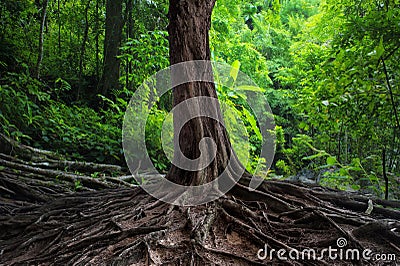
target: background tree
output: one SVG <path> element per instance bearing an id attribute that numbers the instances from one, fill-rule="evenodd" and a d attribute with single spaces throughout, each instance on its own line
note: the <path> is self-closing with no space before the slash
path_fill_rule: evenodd
<path id="1" fill-rule="evenodd" d="M 340 187 L 357 189 L 361 188 L 383 196 L 386 190 L 384 179 L 387 171 L 391 173 L 398 172 L 397 166 L 393 163 L 398 155 L 399 138 L 398 122 L 399 104 L 393 96 L 398 94 L 399 84 L 397 73 L 398 48 L 399 44 L 398 39 L 391 37 L 399 35 L 398 28 L 392 26 L 399 20 L 399 8 L 393 2 L 353 1 L 346 1 L 336 2 L 327 1 L 319 14 L 310 18 L 298 40 L 291 47 L 294 63 L 288 76 L 282 71 L 282 81 L 289 82 L 295 89 L 295 96 L 299 99 L 296 108 L 302 120 L 299 126 L 305 134 L 311 137 L 307 140 L 302 136 L 297 140 L 306 146 L 310 144 L 316 149 L 308 151 L 304 158 L 311 168 L 325 164 L 325 168 L 339 167 L 340 171 L 325 174 L 325 182 L 331 182 Z M 391 153 L 382 152 L 389 147 Z"/>
<path id="2" fill-rule="evenodd" d="M 240 0 L 217 0 L 211 18 L 210 41 L 210 59 L 234 65 L 240 63 L 240 70 L 251 77 L 264 92 L 275 116 L 277 141 L 276 155 L 271 170 L 263 176 L 279 178 L 295 178 L 308 171 L 314 183 L 318 180 L 325 185 L 347 189 L 361 189 L 383 197 L 385 188 L 384 175 L 388 178 L 388 185 L 395 194 L 398 187 L 399 165 L 399 147 L 398 70 L 397 63 L 399 55 L 396 24 L 399 19 L 398 6 L 391 1 L 384 2 L 343 0 L 339 1 L 296 0 L 286 1 Z M 97 97 L 101 92 L 102 62 L 105 62 L 106 1 L 77 0 L 49 1 L 44 31 L 43 54 L 40 70 L 40 81 L 35 78 L 39 47 L 38 36 L 42 19 L 43 1 L 17 0 L 13 1 L 0 1 L 0 68 L 1 104 L 0 123 L 5 133 L 28 144 L 65 153 L 71 158 L 124 164 L 120 143 L 122 117 L 127 103 L 137 87 L 148 77 L 169 64 L 167 23 L 168 0 L 126 0 L 122 2 L 123 25 L 121 45 L 114 47 L 121 56 L 110 56 L 116 61 L 120 60 L 119 83 L 107 92 L 107 97 Z M 166 172 L 171 164 L 164 154 L 159 136 L 165 116 L 172 108 L 172 92 L 159 100 L 146 123 L 149 133 L 146 141 L 151 157 L 158 170 Z M 239 113 L 249 134 L 251 161 L 257 162 L 260 135 L 255 131 L 248 113 L 239 108 Z M 237 107 L 242 104 L 233 88 L 221 88 L 217 86 L 217 97 L 229 100 L 232 106 Z M 248 162 L 245 166 L 248 171 L 254 170 L 254 163 Z M 236 149 L 239 159 L 246 148 Z M 232 145 L 239 144 L 235 139 L 229 139 Z"/>
<path id="3" fill-rule="evenodd" d="M 50 0 L 44 0 L 42 6 L 40 7 L 41 13 L 40 24 L 39 37 L 38 54 L 36 66 L 35 71 L 35 75 L 39 80 L 40 74 L 40 70 L 43 58 L 44 36 L 47 17 L 47 9 L 49 1 Z"/>
<path id="4" fill-rule="evenodd" d="M 120 59 L 118 58 L 120 45 L 121 45 L 123 24 L 122 9 L 123 0 L 107 0 L 106 5 L 105 37 L 104 42 L 104 51 L 103 72 L 101 80 L 99 86 L 100 87 L 99 92 L 104 95 L 108 95 L 112 89 L 118 89 L 120 85 L 119 86 L 120 68 Z"/>

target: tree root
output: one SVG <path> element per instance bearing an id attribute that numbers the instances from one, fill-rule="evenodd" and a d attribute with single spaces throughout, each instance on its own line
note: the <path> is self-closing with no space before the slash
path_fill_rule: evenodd
<path id="1" fill-rule="evenodd" d="M 59 169 L 65 171 L 70 171 L 72 172 L 77 171 L 83 173 L 103 173 L 119 175 L 128 171 L 121 166 L 106 164 L 101 164 L 90 162 L 82 162 L 66 160 L 56 153 L 27 146 L 11 139 L 0 133 L 0 158 L 25 164 L 28 164 L 34 167 L 39 167 L 43 169 Z"/>
<path id="2" fill-rule="evenodd" d="M 127 182 L 114 182 L 104 177 L 96 179 L 50 168 L 43 168 L 2 156 L 0 162 L 0 265 L 238 265 L 395 265 L 400 263 L 400 226 L 399 219 L 398 202 L 373 199 L 374 207 L 371 214 L 365 214 L 369 198 L 355 194 L 340 192 L 320 187 L 272 180 L 266 181 L 255 191 L 249 191 L 246 186 L 247 181 L 243 180 L 226 195 L 208 204 L 192 207 L 173 206 L 150 197 L 139 187 L 133 186 Z M 363 258 L 356 260 L 332 259 L 327 256 L 319 258 L 325 248 L 339 249 L 337 239 L 347 240 L 343 249 L 371 250 L 372 254 L 396 254 L 396 260 L 374 261 Z M 83 185 L 80 192 L 76 192 L 73 183 L 79 179 Z M 278 250 L 285 250 L 286 261 L 278 257 Z M 315 250 L 315 254 L 308 254 L 309 249 Z M 295 256 L 288 257 L 291 250 Z"/>

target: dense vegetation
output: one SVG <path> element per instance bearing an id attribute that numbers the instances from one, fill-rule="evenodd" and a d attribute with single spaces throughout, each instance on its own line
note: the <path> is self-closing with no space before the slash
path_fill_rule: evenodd
<path id="1" fill-rule="evenodd" d="M 399 80 L 400 6 L 396 1 L 326 0 L 263 0 L 218 0 L 214 12 L 210 39 L 213 60 L 238 66 L 262 88 L 275 115 L 277 143 L 276 155 L 268 176 L 282 178 L 306 172 L 322 184 L 349 190 L 364 190 L 381 197 L 385 195 L 385 178 L 389 184 L 389 198 L 398 197 L 400 166 Z M 124 164 L 121 143 L 122 121 L 127 103 L 137 88 L 145 79 L 168 65 L 167 14 L 167 1 L 120 0 L 123 8 L 120 51 L 119 86 L 109 90 L 103 87 L 105 73 L 106 9 L 109 1 L 73 0 L 16 0 L 0 2 L 0 72 L 0 124 L 4 133 L 10 137 L 33 146 L 58 151 L 72 158 L 100 162 Z M 147 149 L 157 169 L 165 171 L 170 167 L 162 150 L 160 134 L 162 123 L 172 104 L 170 95 L 164 95 L 153 110 L 146 124 Z M 240 107 L 241 95 L 232 88 L 218 88 L 219 96 L 238 110 L 250 135 L 250 148 L 253 161 L 246 166 L 253 172 L 259 146 L 260 136 L 248 110 Z M 140 161 L 141 153 L 135 158 Z"/>

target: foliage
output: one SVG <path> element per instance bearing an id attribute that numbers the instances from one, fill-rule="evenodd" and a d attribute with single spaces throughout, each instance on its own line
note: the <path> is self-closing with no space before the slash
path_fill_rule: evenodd
<path id="1" fill-rule="evenodd" d="M 153 31 L 139 35 L 139 39 L 129 39 L 121 48 L 123 54 L 119 57 L 123 59 L 125 65 L 135 70 L 133 73 L 126 73 L 120 77 L 135 89 L 142 84 L 145 79 L 160 70 L 168 66 L 168 42 L 166 38 L 168 32 L 162 31 Z"/>
<path id="2" fill-rule="evenodd" d="M 362 187 L 374 187 L 378 195 L 382 195 L 382 188 L 379 180 L 382 175 L 382 163 L 387 163 L 389 172 L 398 172 L 399 170 L 395 159 L 399 145 L 398 103 L 393 95 L 398 95 L 398 55 L 397 50 L 400 44 L 397 38 L 391 37 L 399 34 L 398 28 L 393 26 L 399 18 L 399 8 L 389 2 L 379 3 L 372 1 L 326 1 L 321 13 L 310 18 L 299 40 L 292 45 L 291 50 L 295 65 L 280 72 L 280 78 L 283 83 L 294 88 L 297 99 L 296 110 L 303 117 L 298 129 L 312 138 L 309 143 L 316 147 L 322 147 L 335 157 L 342 170 L 329 175 L 329 183 L 342 186 L 359 183 Z M 387 149 L 391 150 L 383 162 L 380 154 Z M 373 158 L 377 160 L 372 165 L 367 158 Z M 361 173 L 354 172 L 354 167 L 362 169 Z M 318 153 L 312 156 L 327 155 Z"/>
<path id="3" fill-rule="evenodd" d="M 303 0 L 290 0 L 292 1 L 287 1 L 282 7 L 280 13 L 281 18 L 282 22 L 286 24 L 290 24 L 290 21 L 294 18 L 307 19 L 312 16 L 318 13 L 318 8 L 320 1 L 316 0 L 311 0 L 307 1 Z"/>
<path id="4" fill-rule="evenodd" d="M 18 140 L 23 140 L 27 143 L 36 147 L 56 150 L 73 158 L 84 158 L 88 160 L 102 162 L 106 160 L 110 162 L 118 162 L 121 158 L 120 138 L 121 134 L 119 125 L 105 124 L 103 121 L 104 117 L 97 113 L 93 109 L 86 107 L 80 107 L 75 105 L 69 106 L 51 99 L 53 95 L 48 91 L 42 90 L 45 85 L 27 75 L 10 73 L 1 82 L 6 84 L 0 86 L 0 92 L 1 119 L 0 124 L 6 134 Z M 55 95 L 58 90 L 53 90 Z"/>
<path id="5" fill-rule="evenodd" d="M 172 121 L 168 121 L 171 123 L 168 123 L 171 127 L 167 132 L 162 130 L 164 121 L 167 117 L 167 112 L 162 110 L 158 110 L 157 108 L 153 108 L 150 113 L 146 125 L 146 133 L 145 137 L 147 150 L 148 150 L 149 156 L 151 158 L 155 168 L 162 171 L 167 171 L 170 167 L 170 162 L 167 158 L 172 158 L 173 150 L 166 150 L 164 153 L 164 148 L 172 147 L 172 145 L 162 146 L 162 137 L 165 137 L 160 133 L 166 134 L 171 133 L 167 138 L 170 140 L 172 140 L 173 129 L 172 128 Z M 169 152 L 170 157 L 166 156 L 165 152 Z"/>
<path id="6" fill-rule="evenodd" d="M 218 0 L 213 12 L 210 42 L 212 59 L 235 66 L 252 78 L 267 98 L 275 117 L 277 146 L 272 172 L 277 176 L 289 177 L 304 169 L 311 169 L 318 174 L 321 184 L 348 190 L 362 190 L 382 196 L 384 192 L 384 174 L 389 177 L 390 197 L 398 197 L 400 134 L 399 84 L 400 10 L 397 1 L 325 0 L 294 0 L 288 1 L 268 0 Z M 121 66 L 120 88 L 116 88 L 107 97 L 97 94 L 102 69 L 105 11 L 105 1 L 78 0 L 50 1 L 44 33 L 44 52 L 41 81 L 32 77 L 37 62 L 39 27 L 41 19 L 41 0 L 0 1 L 0 125 L 3 133 L 13 138 L 36 147 L 55 150 L 75 158 L 103 162 L 124 164 L 121 146 L 121 129 L 124 114 L 130 98 L 135 95 L 136 87 L 153 74 L 168 65 L 167 16 L 167 0 L 125 1 L 124 10 L 125 24 L 120 52 Z M 225 109 L 226 126 L 237 134 L 231 140 L 240 159 L 249 153 L 251 159 L 246 166 L 248 170 L 254 171 L 260 146 L 260 133 L 242 91 L 235 87 L 233 75 L 232 86 L 217 86 L 218 96 L 230 108 Z M 171 94 L 161 97 L 151 110 L 147 121 L 138 120 L 147 130 L 140 133 L 133 125 L 132 136 L 139 139 L 146 133 L 146 145 L 155 166 L 164 171 L 169 168 L 168 155 L 163 152 L 162 126 L 172 107 Z M 142 96 L 144 108 L 154 93 L 149 90 Z M 235 126 L 235 117 L 242 121 L 242 129 Z M 134 154 L 137 164 L 144 154 Z M 249 146 L 241 145 L 249 138 Z M 144 115 L 137 110 L 138 117 Z"/>
<path id="7" fill-rule="evenodd" d="M 6 135 L 10 136 L 18 140 L 22 138 L 29 139 L 38 132 L 32 128 L 40 126 L 40 122 L 43 118 L 38 111 L 39 107 L 38 104 L 42 102 L 48 102 L 50 98 L 49 94 L 39 89 L 40 82 L 30 77 L 29 73 L 23 72 L 19 74 L 10 73 L 1 80 L 0 91 L 0 104 L 1 108 L 0 112 L 2 120 L 1 125 Z"/>
<path id="8" fill-rule="evenodd" d="M 232 82 L 221 81 L 218 73 L 214 69 L 215 75 L 215 79 L 217 83 L 216 87 L 218 98 L 221 104 L 226 128 L 230 138 L 230 141 L 239 159 L 246 167 L 249 172 L 254 173 L 259 162 L 265 163 L 262 158 L 259 157 L 263 137 L 258 126 L 252 109 L 248 105 L 246 91 L 263 92 L 266 90 L 253 86 L 240 86 L 236 84 L 237 78 L 241 63 L 237 60 L 232 63 L 229 79 Z"/>

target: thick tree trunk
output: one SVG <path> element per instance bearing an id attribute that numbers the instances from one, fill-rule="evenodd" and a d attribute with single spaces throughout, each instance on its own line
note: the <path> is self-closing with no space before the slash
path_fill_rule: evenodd
<path id="1" fill-rule="evenodd" d="M 199 101 L 192 102 L 174 113 L 175 150 L 173 164 L 167 176 L 169 180 L 182 185 L 202 185 L 215 179 L 224 172 L 232 156 L 232 163 L 227 172 L 233 174 L 239 172 L 243 168 L 232 149 L 227 133 L 222 123 L 222 117 L 219 104 L 212 104 Z M 169 19 L 170 23 L 168 27 L 170 46 L 170 65 L 188 61 L 199 60 L 210 60 L 209 37 L 208 35 L 211 23 L 211 15 L 215 0 L 170 0 L 169 13 Z M 197 81 L 182 84 L 173 88 L 174 106 L 195 97 L 205 96 L 217 99 L 214 83 Z M 203 64 L 204 69 L 195 69 L 183 66 L 172 74 L 172 78 L 191 80 L 197 70 L 203 73 L 206 80 L 212 80 L 212 71 L 211 64 Z M 210 145 L 201 152 L 199 146 L 206 137 L 212 139 L 216 147 L 216 155 L 207 167 L 200 166 L 214 155 Z M 194 170 L 183 169 L 175 164 L 184 161 L 186 158 L 193 161 L 197 159 L 199 167 Z M 206 108 L 219 120 L 199 116 L 199 111 Z M 180 129 L 180 122 L 189 113 L 193 118 Z"/>
<path id="2" fill-rule="evenodd" d="M 122 6 L 123 0 L 107 0 L 106 7 L 106 25 L 104 47 L 104 55 L 103 72 L 101 80 L 99 86 L 99 92 L 104 95 L 107 95 L 111 90 L 119 87 L 120 61 L 117 57 L 119 54 L 119 50 L 122 37 L 123 20 L 122 15 Z"/>

